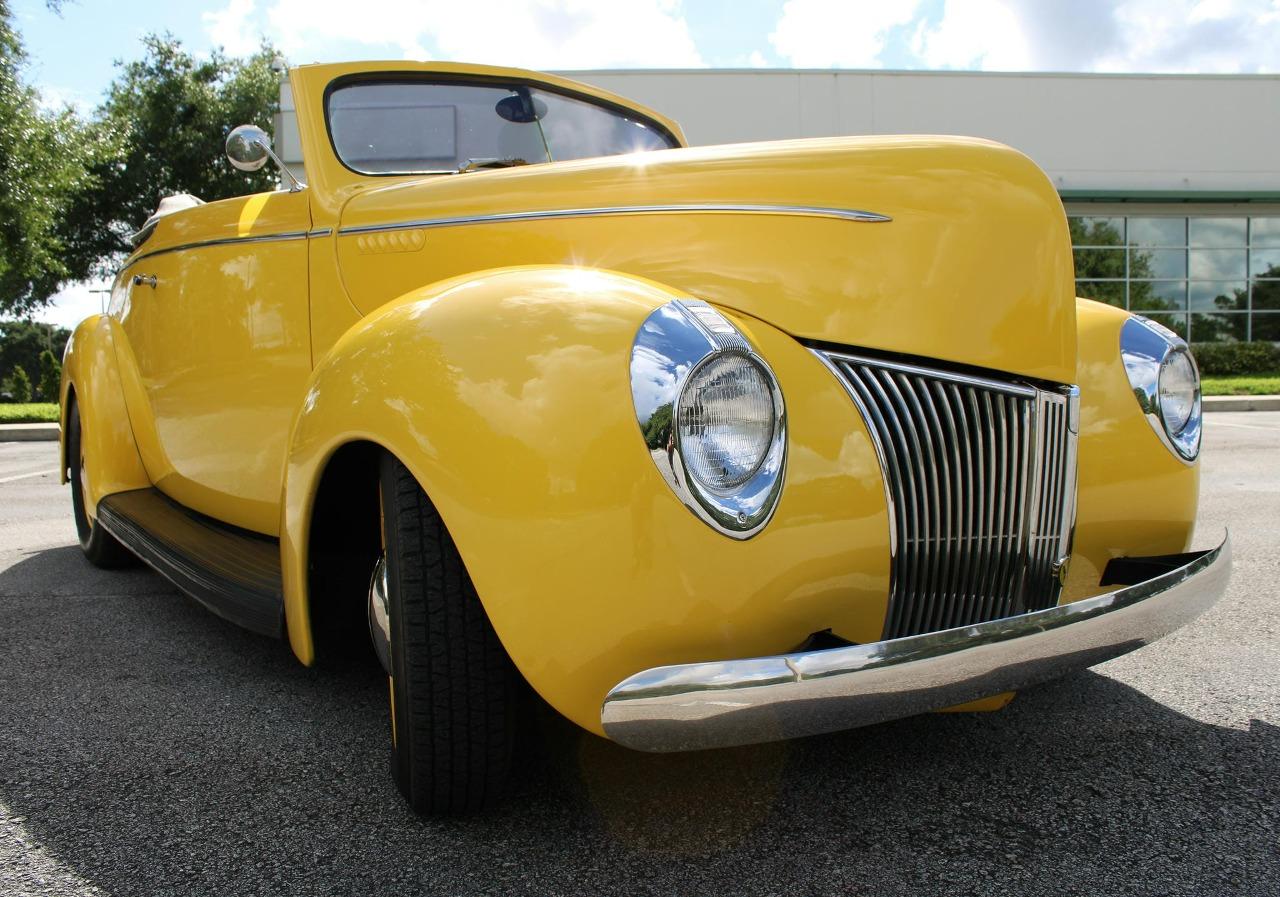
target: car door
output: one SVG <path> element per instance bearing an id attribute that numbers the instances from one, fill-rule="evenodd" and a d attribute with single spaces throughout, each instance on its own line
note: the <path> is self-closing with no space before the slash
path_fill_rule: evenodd
<path id="1" fill-rule="evenodd" d="M 220 520 L 269 535 L 278 535 L 279 500 L 287 435 L 311 369 L 307 279 L 309 211 L 306 192 L 261 194 L 211 203 L 164 217 L 118 285 L 112 311 L 125 335 L 127 360 L 121 359 L 122 368 L 132 368 L 135 389 L 127 390 L 131 420 L 151 476 L 157 487 L 182 504 Z"/>

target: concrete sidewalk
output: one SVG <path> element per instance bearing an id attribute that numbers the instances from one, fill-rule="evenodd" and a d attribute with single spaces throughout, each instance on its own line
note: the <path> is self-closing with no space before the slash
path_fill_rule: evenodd
<path id="1" fill-rule="evenodd" d="M 54 441 L 59 440 L 59 425 L 55 423 L 29 423 L 25 424 L 0 424 L 0 443 L 7 442 Z"/>

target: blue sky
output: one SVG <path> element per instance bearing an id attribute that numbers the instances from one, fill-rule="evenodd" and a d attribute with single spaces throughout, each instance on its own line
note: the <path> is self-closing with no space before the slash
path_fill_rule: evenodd
<path id="1" fill-rule="evenodd" d="M 147 32 L 170 32 L 199 54 L 220 46 L 233 54 L 250 52 L 265 36 L 293 63 L 368 58 L 417 58 L 483 62 L 547 69 L 705 67 L 964 69 L 1024 71 L 1193 72 L 1277 72 L 1280 64 L 1280 0 L 65 0 L 60 14 L 48 11 L 43 0 L 10 0 L 16 23 L 30 56 L 28 75 L 48 104 L 70 103 L 89 113 L 113 77 L 115 61 L 137 58 Z M 97 299 L 80 286 L 66 290 L 42 317 L 65 325 L 96 309 Z"/>

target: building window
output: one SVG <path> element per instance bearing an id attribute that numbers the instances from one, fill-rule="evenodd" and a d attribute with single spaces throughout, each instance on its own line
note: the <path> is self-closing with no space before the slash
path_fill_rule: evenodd
<path id="1" fill-rule="evenodd" d="M 1146 315 L 1194 342 L 1229 340 L 1280 340 L 1280 217 L 1237 217 L 1073 216 L 1068 219 L 1073 247 L 1078 294 Z"/>

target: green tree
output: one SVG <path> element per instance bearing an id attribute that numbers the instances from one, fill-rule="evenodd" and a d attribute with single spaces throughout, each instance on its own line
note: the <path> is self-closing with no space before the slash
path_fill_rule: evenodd
<path id="1" fill-rule="evenodd" d="M 25 320 L 9 321 L 0 320 L 0 380 L 6 380 L 17 366 L 22 366 L 27 371 L 43 370 L 40 360 L 41 354 L 46 351 L 51 352 L 55 360 L 62 358 L 70 334 L 69 330 L 52 325 Z"/>
<path id="2" fill-rule="evenodd" d="M 60 363 L 51 351 L 47 349 L 39 354 L 39 368 L 40 372 L 39 387 L 40 398 L 46 402 L 58 402 L 60 395 L 61 371 Z"/>
<path id="3" fill-rule="evenodd" d="M 118 142 L 118 152 L 90 166 L 90 179 L 81 190 L 60 231 L 71 251 L 68 264 L 77 280 L 109 274 L 131 247 L 129 238 L 155 210 L 162 196 L 187 192 L 208 201 L 270 190 L 276 185 L 277 175 L 270 165 L 250 174 L 231 167 L 224 155 L 225 136 L 232 127 L 249 122 L 270 131 L 279 100 L 279 76 L 272 66 L 277 53 L 266 45 L 245 60 L 228 57 L 219 51 L 198 59 L 170 35 L 148 35 L 144 40 L 145 54 L 141 60 L 118 64 L 119 72 L 97 112 L 97 126 Z"/>
<path id="4" fill-rule="evenodd" d="M 6 384 L 6 390 L 12 402 L 19 403 L 29 403 L 32 398 L 32 385 L 26 370 L 19 365 L 14 367 L 13 371 Z"/>
<path id="5" fill-rule="evenodd" d="M 88 166 L 108 154 L 109 148 L 95 129 L 86 127 L 69 107 L 54 112 L 40 108 L 38 93 L 23 80 L 27 56 L 14 26 L 8 0 L 0 0 L 0 173 L 0 291 L 0 312 L 21 313 L 43 304 L 59 285 L 72 275 L 59 225 L 72 201 L 89 184 Z"/>

